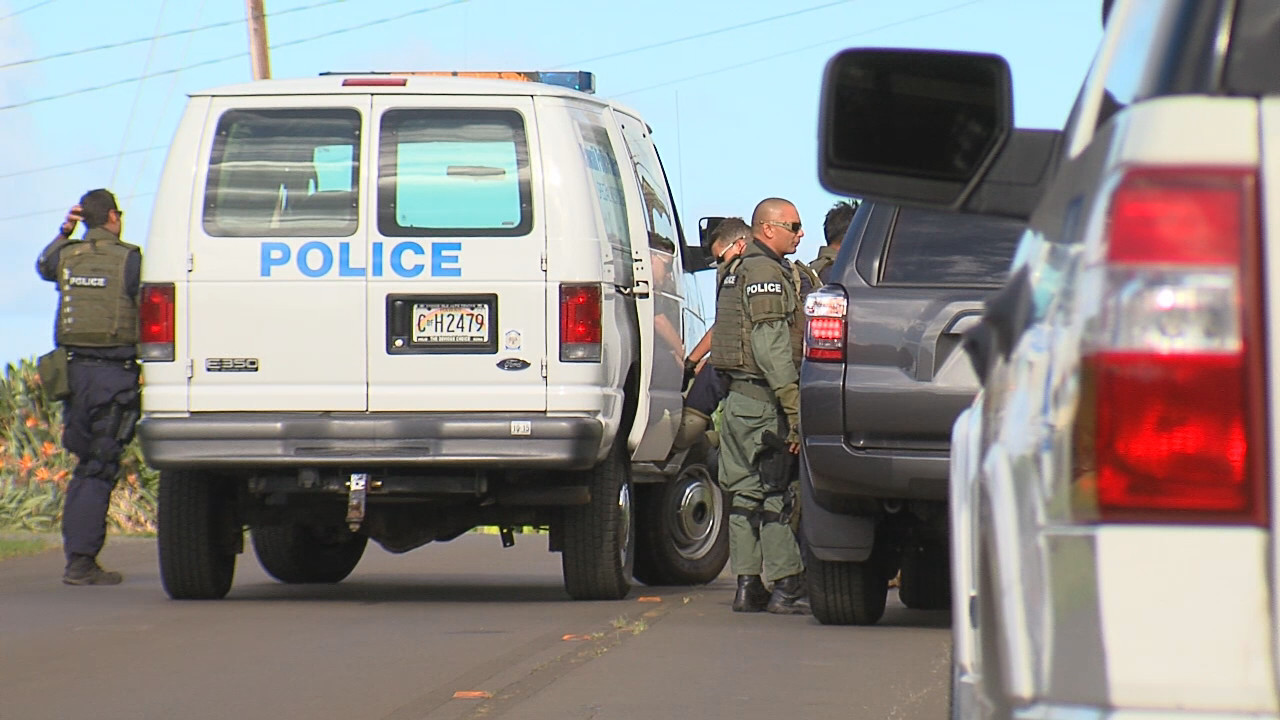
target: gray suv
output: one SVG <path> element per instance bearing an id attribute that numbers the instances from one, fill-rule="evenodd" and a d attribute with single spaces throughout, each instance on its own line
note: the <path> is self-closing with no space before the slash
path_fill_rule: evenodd
<path id="1" fill-rule="evenodd" d="M 801 369 L 802 487 L 802 535 L 814 614 L 823 624 L 873 624 L 883 615 L 890 580 L 901 569 L 900 599 L 910 608 L 941 609 L 949 605 L 947 486 L 950 430 L 956 417 L 970 403 L 980 384 L 961 345 L 963 332 L 979 323 L 984 299 L 1004 282 L 1023 224 L 992 216 L 963 215 L 864 201 L 854 217 L 826 285 L 806 298 L 805 359 Z"/>

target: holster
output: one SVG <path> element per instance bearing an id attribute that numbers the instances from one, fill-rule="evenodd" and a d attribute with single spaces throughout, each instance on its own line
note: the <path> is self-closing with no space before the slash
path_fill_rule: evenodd
<path id="1" fill-rule="evenodd" d="M 790 452 L 788 443 L 776 433 L 767 429 L 762 436 L 763 444 L 757 456 L 756 462 L 762 485 L 766 493 L 783 493 L 789 488 L 796 468 L 796 456 Z"/>
<path id="2" fill-rule="evenodd" d="M 71 393 L 69 381 L 68 362 L 68 352 L 63 348 L 59 347 L 39 357 L 37 361 L 37 373 L 42 386 L 51 398 L 55 400 L 63 400 L 69 397 Z"/>

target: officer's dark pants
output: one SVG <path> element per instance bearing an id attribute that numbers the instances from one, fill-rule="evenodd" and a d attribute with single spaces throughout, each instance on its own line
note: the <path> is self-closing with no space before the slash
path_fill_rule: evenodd
<path id="1" fill-rule="evenodd" d="M 71 394 L 65 403 L 63 445 L 79 458 L 66 492 L 62 526 L 64 549 L 69 563 L 75 554 L 96 558 L 105 541 L 106 517 L 111 493 L 115 485 L 124 448 L 132 438 L 140 406 L 138 366 L 135 362 L 74 359 L 69 364 L 68 371 Z"/>

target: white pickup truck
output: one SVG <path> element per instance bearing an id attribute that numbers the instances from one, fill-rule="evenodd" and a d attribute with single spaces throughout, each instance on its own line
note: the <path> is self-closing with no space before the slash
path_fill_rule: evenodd
<path id="1" fill-rule="evenodd" d="M 954 621 L 953 717 L 1080 718 L 1277 718 L 1277 596 L 1276 424 L 1280 406 L 1276 309 L 1280 307 L 1280 259 L 1269 242 L 1280 229 L 1280 4 L 1272 0 L 1118 0 L 1104 4 L 1105 37 L 1063 132 L 1014 130 L 1008 64 L 994 55 L 852 49 L 832 59 L 824 86 L 821 175 L 828 189 L 887 201 L 1004 215 L 1029 221 L 1004 289 L 987 302 L 982 323 L 965 338 L 984 388 L 953 426 L 950 484 Z"/>

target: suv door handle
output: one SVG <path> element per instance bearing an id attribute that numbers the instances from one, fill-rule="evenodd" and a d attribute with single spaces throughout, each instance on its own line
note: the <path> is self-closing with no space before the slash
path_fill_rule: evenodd
<path id="1" fill-rule="evenodd" d="M 637 298 L 646 298 L 650 297 L 650 289 L 648 280 L 636 280 L 635 286 L 631 287 L 617 286 L 617 289 L 620 294 Z"/>

